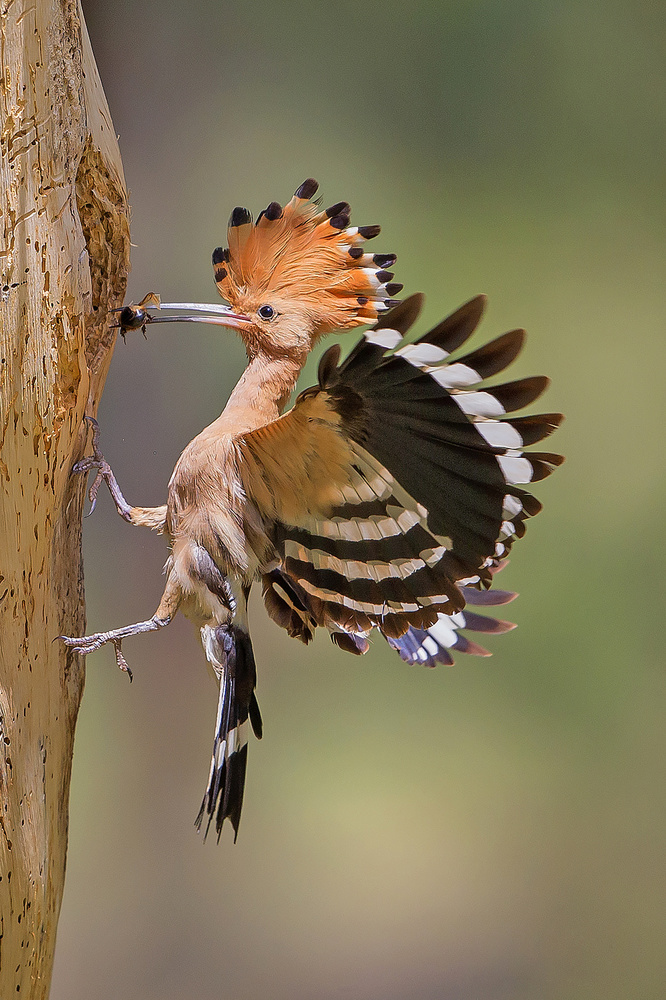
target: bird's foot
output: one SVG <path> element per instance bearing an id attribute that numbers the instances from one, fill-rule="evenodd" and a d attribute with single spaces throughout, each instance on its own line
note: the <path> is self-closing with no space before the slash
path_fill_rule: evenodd
<path id="1" fill-rule="evenodd" d="M 113 633 L 96 633 L 89 636 L 79 637 L 58 636 L 60 640 L 74 652 L 84 656 L 97 650 L 108 642 L 113 644 L 117 666 L 128 674 L 131 683 L 133 675 L 122 652 L 122 637 L 115 637 Z"/>
<path id="2" fill-rule="evenodd" d="M 62 642 L 74 652 L 85 656 L 96 651 L 109 642 L 113 645 L 117 664 L 120 669 L 128 673 L 131 682 L 132 673 L 122 653 L 121 645 L 123 639 L 129 636 L 160 629 L 171 622 L 171 615 L 163 619 L 153 615 L 151 619 L 106 632 L 100 632 L 82 637 L 71 637 L 62 635 L 58 637 Z"/>
<path id="3" fill-rule="evenodd" d="M 99 447 L 100 428 L 96 419 L 90 416 L 86 416 L 86 420 L 90 422 L 93 430 L 92 439 L 93 454 L 78 461 L 72 468 L 72 474 L 85 474 L 94 469 L 96 474 L 88 492 L 91 507 L 87 517 L 92 514 L 96 506 L 98 491 L 102 481 L 106 482 L 119 514 L 127 521 L 131 523 L 131 507 L 125 499 L 119 487 L 111 467 L 105 459 Z"/>

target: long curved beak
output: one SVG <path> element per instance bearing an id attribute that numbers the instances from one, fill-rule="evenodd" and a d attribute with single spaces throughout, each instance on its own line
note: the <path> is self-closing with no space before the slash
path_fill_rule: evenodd
<path id="1" fill-rule="evenodd" d="M 145 331 L 146 325 L 158 322 L 193 322 L 214 324 L 241 330 L 246 329 L 252 325 L 251 317 L 234 312 L 229 306 L 209 303 L 163 303 L 159 304 L 159 300 L 149 307 L 145 301 L 136 306 L 132 304 L 112 311 L 119 313 L 117 325 L 123 335 L 130 330 L 141 329 Z M 164 310 L 183 311 L 189 315 L 163 315 Z M 159 314 L 152 311 L 154 308 Z M 154 295 L 153 300 L 158 298 Z"/>
<path id="2" fill-rule="evenodd" d="M 178 321 L 199 322 L 210 323 L 238 329 L 243 329 L 253 324 L 251 318 L 243 314 L 235 313 L 231 307 L 219 304 L 203 303 L 161 303 L 161 310 L 186 311 L 192 313 L 191 315 L 168 316 L 153 316 L 153 321 L 161 322 Z"/>

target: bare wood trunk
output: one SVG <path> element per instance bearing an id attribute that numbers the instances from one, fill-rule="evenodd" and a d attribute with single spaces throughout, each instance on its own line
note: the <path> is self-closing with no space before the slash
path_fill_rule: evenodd
<path id="1" fill-rule="evenodd" d="M 61 633 L 83 634 L 85 627 L 81 556 L 82 483 L 70 477 L 71 464 L 83 453 L 87 432 L 83 414 L 95 414 L 116 337 L 109 329 L 108 310 L 122 302 L 129 268 L 128 203 L 118 148 L 78 0 L 0 0 L 0 284 L 0 937 L 0 997 L 48 997 L 57 925 L 64 884 L 68 823 L 68 800 L 75 724 L 84 682 L 84 664 L 53 640 Z"/>

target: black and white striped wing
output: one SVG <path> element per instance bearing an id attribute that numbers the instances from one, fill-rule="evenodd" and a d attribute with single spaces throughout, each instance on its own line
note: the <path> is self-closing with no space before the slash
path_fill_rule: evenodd
<path id="1" fill-rule="evenodd" d="M 319 386 L 303 392 L 290 412 L 268 428 L 281 428 L 281 461 L 295 470 L 298 464 L 287 456 L 289 442 L 296 449 L 295 423 L 307 426 L 298 474 L 307 480 L 312 462 L 317 471 L 331 448 L 331 482 L 335 488 L 325 506 L 306 502 L 298 513 L 274 516 L 271 530 L 282 573 L 316 623 L 360 637 L 376 625 L 385 636 L 398 639 L 411 628 L 424 631 L 461 612 L 465 605 L 465 588 L 490 586 L 492 570 L 524 532 L 526 518 L 540 511 L 540 505 L 522 485 L 542 478 L 563 460 L 557 455 L 524 452 L 523 447 L 546 436 L 561 422 L 558 414 L 514 418 L 505 416 L 535 400 L 548 383 L 544 378 L 532 378 L 489 388 L 478 384 L 504 369 L 521 349 L 524 333 L 516 330 L 453 362 L 448 357 L 473 333 L 483 311 L 483 296 L 471 301 L 415 343 L 404 343 L 404 335 L 418 314 L 423 299 L 415 295 L 398 306 L 365 335 L 341 365 L 337 346 L 325 353 L 319 368 Z M 267 429 L 244 436 L 248 450 L 273 498 L 280 495 L 280 484 L 270 470 L 273 458 L 266 453 Z M 280 596 L 269 582 L 271 597 Z"/>
<path id="2" fill-rule="evenodd" d="M 450 361 L 448 357 L 468 339 L 478 324 L 485 306 L 485 296 L 476 297 L 414 343 L 404 344 L 401 319 L 407 318 L 411 326 L 414 295 L 371 329 L 338 369 L 323 358 L 324 385 L 339 410 L 346 415 L 346 428 L 351 437 L 374 455 L 427 510 L 430 530 L 451 540 L 442 568 L 458 580 L 506 555 L 514 539 L 524 534 L 524 521 L 542 507 L 522 486 L 546 477 L 563 458 L 549 453 L 526 453 L 523 448 L 548 436 L 561 423 L 561 414 L 514 417 L 506 416 L 534 401 L 548 385 L 546 377 L 534 377 L 490 387 L 481 386 L 483 380 L 504 370 L 516 358 L 524 341 L 524 330 L 513 330 L 469 354 Z"/>
<path id="3" fill-rule="evenodd" d="M 501 634 L 515 628 L 514 623 L 470 611 L 469 605 L 495 606 L 509 603 L 517 597 L 517 593 L 495 589 L 480 591 L 472 587 L 461 587 L 466 603 L 464 610 L 452 615 L 439 614 L 436 622 L 427 629 L 418 629 L 410 626 L 404 634 L 396 638 L 386 637 L 388 642 L 399 654 L 406 663 L 435 667 L 438 663 L 452 666 L 454 662 L 452 652 L 488 657 L 492 653 L 463 633 Z M 503 564 L 496 568 L 501 569 Z"/>

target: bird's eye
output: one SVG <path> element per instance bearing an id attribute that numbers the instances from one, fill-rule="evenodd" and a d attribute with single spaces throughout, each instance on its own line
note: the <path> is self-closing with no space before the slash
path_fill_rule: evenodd
<path id="1" fill-rule="evenodd" d="M 270 305 L 267 304 L 260 306 L 257 312 L 259 317 L 264 320 L 270 320 L 274 319 L 277 314 L 273 307 Z"/>

